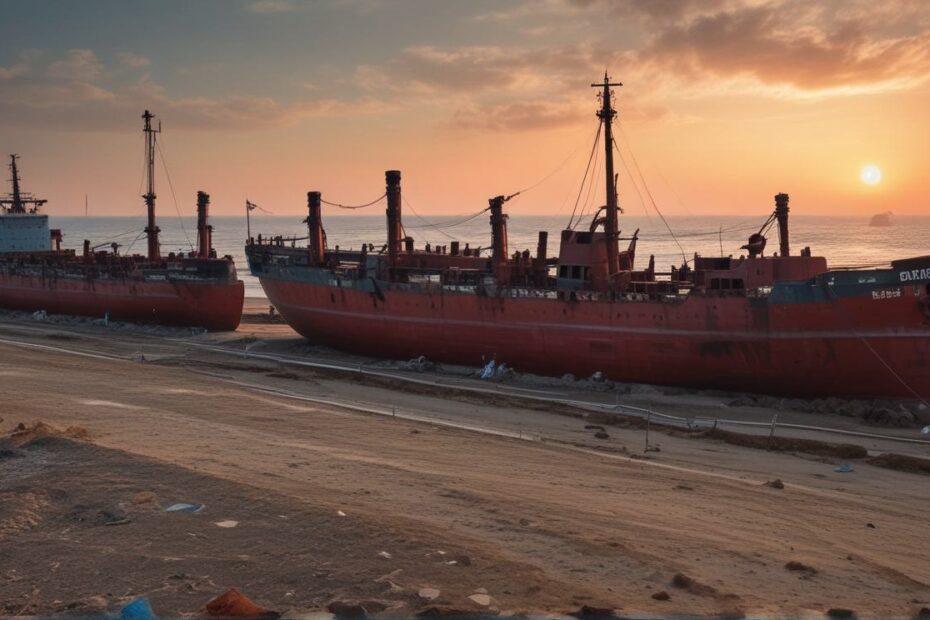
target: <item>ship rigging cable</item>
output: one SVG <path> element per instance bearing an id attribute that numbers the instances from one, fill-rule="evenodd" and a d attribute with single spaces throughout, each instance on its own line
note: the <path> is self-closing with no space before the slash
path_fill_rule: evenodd
<path id="1" fill-rule="evenodd" d="M 167 165 L 166 160 L 160 145 L 160 141 L 154 141 L 168 182 L 176 210 L 180 227 L 190 248 L 191 252 L 193 252 L 194 248 L 183 221 L 183 218 L 180 211 L 179 205 Z"/>
<path id="2" fill-rule="evenodd" d="M 482 214 L 489 210 L 489 206 L 477 212 L 462 219 L 449 223 L 436 223 L 430 222 L 416 212 L 416 210 L 411 206 L 404 195 L 402 198 L 404 202 L 411 210 L 417 218 L 425 223 L 421 225 L 413 225 L 408 227 L 416 229 L 419 228 L 431 228 L 444 235 L 452 240 L 457 240 L 457 238 L 445 232 L 444 229 L 452 228 L 468 222 L 478 217 Z"/>
<path id="3" fill-rule="evenodd" d="M 591 166 L 592 161 L 595 157 L 600 138 L 602 128 L 602 124 L 599 123 L 594 142 L 585 171 L 583 179 L 577 195 L 576 200 L 568 225 L 569 230 L 573 228 L 572 224 L 574 220 L 577 209 Z"/>
<path id="4" fill-rule="evenodd" d="M 681 244 L 664 216 L 659 209 L 651 193 L 631 148 L 622 126 L 618 122 L 618 127 L 622 138 L 627 146 L 633 166 L 653 207 L 678 247 L 681 253 L 683 260 L 687 262 L 686 254 Z M 622 159 L 622 153 L 615 139 L 612 144 Z"/>
<path id="5" fill-rule="evenodd" d="M 343 209 L 353 210 L 358 209 L 365 208 L 376 204 L 386 197 L 386 192 L 374 200 L 368 203 L 360 205 L 346 205 L 338 203 L 325 200 L 321 198 L 320 201 L 325 204 L 331 206 L 337 207 Z"/>
<path id="6" fill-rule="evenodd" d="M 580 151 L 582 146 L 584 146 L 585 142 L 581 142 L 565 159 L 552 170 L 536 182 L 527 187 L 516 192 L 513 196 L 516 196 L 525 193 L 538 187 L 555 175 Z"/>

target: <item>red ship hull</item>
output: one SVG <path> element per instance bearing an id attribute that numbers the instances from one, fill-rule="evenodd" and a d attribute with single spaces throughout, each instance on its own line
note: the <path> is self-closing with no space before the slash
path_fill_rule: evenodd
<path id="1" fill-rule="evenodd" d="M 244 298 L 244 285 L 241 281 L 215 282 L 167 280 L 163 281 L 146 281 L 130 279 L 98 280 L 58 278 L 45 278 L 28 275 L 16 275 L 0 272 L 0 307 L 17 310 L 79 315 L 100 318 L 106 315 L 113 320 L 156 323 L 170 326 L 202 327 L 212 331 L 233 331 L 240 323 Z"/>
<path id="2" fill-rule="evenodd" d="M 919 297 L 912 295 L 879 300 L 863 297 L 843 298 L 825 302 L 798 304 L 757 304 L 745 297 L 690 297 L 680 303 L 649 302 L 590 302 L 394 291 L 384 291 L 380 298 L 360 290 L 262 277 L 266 295 L 293 328 L 312 341 L 363 354 L 401 359 L 423 355 L 432 360 L 476 366 L 493 357 L 522 371 L 558 376 L 569 372 L 582 377 L 601 371 L 614 381 L 724 389 L 805 397 L 915 398 L 914 389 L 924 398 L 930 398 L 930 321 Z"/>

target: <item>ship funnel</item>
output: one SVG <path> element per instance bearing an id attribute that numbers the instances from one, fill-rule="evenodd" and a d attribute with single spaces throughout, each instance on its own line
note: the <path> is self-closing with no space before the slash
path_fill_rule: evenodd
<path id="1" fill-rule="evenodd" d="M 788 222 L 789 206 L 789 195 L 784 193 L 780 193 L 775 196 L 776 207 L 775 214 L 779 229 L 780 251 L 780 256 L 785 257 L 790 255 Z"/>
<path id="2" fill-rule="evenodd" d="M 208 222 L 210 197 L 206 192 L 198 191 L 197 196 L 197 212 L 198 218 L 197 222 L 198 240 L 198 256 L 201 258 L 210 258 L 212 251 L 212 232 L 213 228 Z"/>
<path id="3" fill-rule="evenodd" d="M 539 231 L 538 236 L 535 269 L 535 281 L 538 286 L 545 286 L 546 284 L 548 270 L 547 261 L 548 237 L 547 231 Z"/>
<path id="4" fill-rule="evenodd" d="M 508 198 L 502 195 L 489 199 L 489 208 L 491 213 L 490 222 L 492 229 L 492 257 L 495 264 L 506 263 L 508 258 L 507 221 L 507 217 L 503 212 L 503 204 Z"/>
<path id="5" fill-rule="evenodd" d="M 388 254 L 392 265 L 393 265 L 404 241 L 402 229 L 401 186 L 400 188 L 401 172 L 396 170 L 385 171 L 387 207 L 386 209 L 388 241 Z"/>
<path id="6" fill-rule="evenodd" d="M 308 226 L 308 246 L 309 258 L 311 265 L 318 266 L 323 264 L 324 260 L 324 234 L 321 215 L 321 193 L 317 191 L 311 191 L 307 193 L 308 207 L 308 217 L 306 221 Z"/>

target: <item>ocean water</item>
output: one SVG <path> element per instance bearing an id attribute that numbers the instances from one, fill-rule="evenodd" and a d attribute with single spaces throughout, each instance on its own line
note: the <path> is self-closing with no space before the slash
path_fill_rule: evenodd
<path id="1" fill-rule="evenodd" d="M 791 215 L 790 235 L 792 254 L 809 245 L 815 255 L 826 256 L 830 267 L 879 266 L 897 258 L 930 254 L 930 216 L 895 217 L 891 227 L 870 227 L 868 218 Z M 645 266 L 650 254 L 655 254 L 657 269 L 663 271 L 682 262 L 682 249 L 689 260 L 695 252 L 708 256 L 725 255 L 741 255 L 740 246 L 764 223 L 766 216 L 706 216 L 666 217 L 677 243 L 659 218 L 624 214 L 621 218 L 621 228 L 625 236 L 640 228 L 637 256 L 637 266 Z M 50 215 L 50 227 L 63 229 L 63 246 L 81 251 L 84 239 L 90 239 L 93 245 L 115 242 L 122 244 L 121 252 L 145 253 L 144 217 L 59 217 Z M 405 216 L 407 234 L 414 237 L 418 249 L 426 243 L 446 245 L 454 238 L 473 247 L 490 245 L 489 216 L 485 213 L 462 224 L 463 216 L 431 217 L 427 220 Z M 384 215 L 328 216 L 324 214 L 324 225 L 330 247 L 337 245 L 345 249 L 359 249 L 362 243 L 383 244 L 387 234 Z M 249 274 L 244 254 L 244 244 L 247 236 L 245 216 L 218 216 L 211 219 L 214 229 L 213 243 L 219 255 L 231 255 L 235 260 L 248 297 L 264 298 L 259 282 Z M 528 249 L 535 254 L 537 231 L 549 231 L 548 254 L 557 254 L 560 232 L 567 223 L 566 217 L 510 215 L 508 227 L 510 251 Z M 159 218 L 162 252 L 188 250 L 196 244 L 196 217 L 166 217 Z M 263 216 L 251 217 L 252 235 L 306 236 L 306 228 L 300 216 Z M 773 227 L 768 236 L 768 251 L 778 251 L 777 229 Z"/>

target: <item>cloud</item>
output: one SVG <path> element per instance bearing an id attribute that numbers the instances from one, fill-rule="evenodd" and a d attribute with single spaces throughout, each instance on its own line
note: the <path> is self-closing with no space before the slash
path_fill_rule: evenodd
<path id="1" fill-rule="evenodd" d="M 297 5 L 291 0 L 255 0 L 246 5 L 246 11 L 258 14 L 274 14 L 290 12 L 298 9 Z"/>
<path id="2" fill-rule="evenodd" d="M 585 46 L 539 47 L 466 46 L 451 48 L 441 48 L 433 46 L 410 46 L 393 58 L 379 65 L 361 65 L 357 71 L 357 80 L 376 90 L 391 90 L 431 96 L 513 92 L 517 91 L 528 94 L 545 91 L 550 96 L 559 96 L 559 92 L 567 86 L 586 83 L 597 72 L 595 67 L 602 66 L 604 56 Z"/>
<path id="3" fill-rule="evenodd" d="M 637 57 L 642 61 L 693 79 L 701 79 L 703 74 L 710 77 L 751 76 L 765 84 L 784 84 L 807 90 L 824 89 L 912 78 L 924 78 L 930 71 L 930 35 L 924 33 L 908 36 L 881 38 L 870 35 L 867 24 L 852 19 L 834 23 L 804 22 L 788 19 L 780 6 L 765 5 L 697 17 L 688 24 L 671 26 L 655 38 Z"/>
<path id="4" fill-rule="evenodd" d="M 100 77 L 102 70 L 102 64 L 98 59 L 94 52 L 88 49 L 71 49 L 64 59 L 53 62 L 47 69 L 48 76 L 52 78 L 72 80 L 94 81 Z"/>
<path id="5" fill-rule="evenodd" d="M 148 58 L 131 52 L 119 52 L 117 55 L 118 60 L 123 64 L 131 68 L 141 68 L 149 66 L 151 62 Z"/>
<path id="6" fill-rule="evenodd" d="M 241 96 L 213 97 L 176 97 L 154 82 L 147 73 L 134 81 L 103 85 L 99 78 L 106 73 L 110 83 L 118 73 L 106 72 L 104 66 L 91 50 L 71 50 L 64 58 L 51 63 L 35 76 L 31 76 L 17 66 L 0 72 L 5 86 L 0 92 L 0 128 L 6 124 L 39 129 L 83 131 L 127 131 L 143 109 L 151 109 L 169 124 L 191 130 L 232 130 L 245 131 L 291 124 L 310 118 L 372 113 L 390 108 L 370 98 L 358 98 L 348 101 L 320 97 L 289 102 L 282 102 L 270 97 Z M 122 63 L 142 67 L 137 56 L 119 54 Z"/>
<path id="7" fill-rule="evenodd" d="M 603 71 L 605 62 L 618 64 L 623 55 L 606 47 L 600 48 L 588 45 L 538 46 L 465 46 L 457 47 L 411 46 L 378 65 L 363 65 L 357 69 L 355 82 L 372 91 L 385 94 L 403 103 L 428 105 L 437 110 L 454 110 L 439 124 L 461 130 L 490 131 L 517 131 L 553 129 L 577 123 L 593 112 L 594 92 L 588 87 Z M 656 120 L 662 117 L 653 109 L 643 112 L 636 117 L 645 120 Z"/>
<path id="8" fill-rule="evenodd" d="M 593 114 L 573 103 L 552 103 L 544 102 L 521 102 L 501 104 L 479 105 L 474 104 L 461 107 L 454 114 L 448 125 L 458 129 L 486 131 L 522 131 L 552 129 L 574 124 L 583 118 L 586 112 L 593 118 Z"/>
<path id="9" fill-rule="evenodd" d="M 23 64 L 18 64 L 7 68 L 5 67 L 0 67 L 0 80 L 11 79 L 23 75 L 27 72 L 27 67 Z"/>

